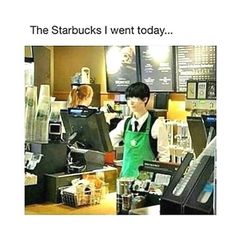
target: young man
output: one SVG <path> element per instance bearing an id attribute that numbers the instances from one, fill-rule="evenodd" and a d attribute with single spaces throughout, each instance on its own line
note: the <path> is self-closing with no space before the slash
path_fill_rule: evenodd
<path id="1" fill-rule="evenodd" d="M 149 87 L 145 84 L 141 82 L 136 83 L 132 84 L 127 88 L 125 93 L 126 97 L 127 103 L 133 116 L 119 122 L 116 128 L 111 131 L 110 134 L 111 141 L 113 146 L 118 146 L 121 141 L 125 142 L 124 143 L 124 151 L 122 167 L 120 177 L 137 177 L 139 174 L 138 168 L 142 165 L 144 160 L 157 160 L 165 162 L 169 162 L 170 154 L 168 144 L 167 133 L 163 124 L 160 120 L 155 118 L 150 115 L 146 107 L 150 96 L 150 92 Z"/>

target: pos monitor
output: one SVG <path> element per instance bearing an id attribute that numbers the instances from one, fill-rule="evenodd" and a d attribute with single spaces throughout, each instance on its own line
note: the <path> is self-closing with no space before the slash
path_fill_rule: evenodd
<path id="1" fill-rule="evenodd" d="M 188 126 L 191 138 L 192 144 L 196 157 L 198 157 L 207 145 L 207 134 L 206 130 L 202 117 L 192 117 L 188 116 L 187 119 Z"/>
<path id="2" fill-rule="evenodd" d="M 203 119 L 207 134 L 209 141 L 210 141 L 216 136 L 217 132 L 216 133 L 217 129 L 216 123 L 217 125 L 217 119 L 216 115 L 201 115 L 202 119 Z"/>
<path id="3" fill-rule="evenodd" d="M 66 133 L 67 139 L 73 135 L 73 141 L 76 142 L 79 148 L 89 149 L 102 152 L 109 152 L 113 150 L 113 149 L 109 135 L 109 128 L 105 120 L 104 113 L 96 109 L 92 109 L 85 107 L 81 107 L 75 108 L 64 109 L 60 111 L 61 116 Z"/>

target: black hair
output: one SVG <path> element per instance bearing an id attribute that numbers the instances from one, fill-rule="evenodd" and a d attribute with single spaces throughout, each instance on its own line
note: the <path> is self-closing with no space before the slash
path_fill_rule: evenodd
<path id="1" fill-rule="evenodd" d="M 137 82 L 135 83 L 134 83 L 128 86 L 125 92 L 125 96 L 127 100 L 127 98 L 136 97 L 142 99 L 142 100 L 147 97 L 147 100 L 146 105 L 150 97 L 150 91 L 149 87 L 145 84 L 141 82 Z"/>

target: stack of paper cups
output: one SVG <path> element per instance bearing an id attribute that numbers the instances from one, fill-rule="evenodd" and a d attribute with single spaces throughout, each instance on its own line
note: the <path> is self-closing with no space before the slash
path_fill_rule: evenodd
<path id="1" fill-rule="evenodd" d="M 48 85 L 41 85 L 40 87 L 40 91 L 38 104 L 37 113 L 35 120 L 35 141 L 37 142 L 44 143 L 48 143 L 48 131 L 49 119 L 51 98 L 50 97 L 50 86 Z"/>
<path id="2" fill-rule="evenodd" d="M 35 86 L 30 86 L 26 88 L 25 105 L 25 140 L 28 141 L 33 141 L 34 139 L 34 130 L 35 126 L 34 125 L 36 113 L 37 105 L 37 87 Z"/>

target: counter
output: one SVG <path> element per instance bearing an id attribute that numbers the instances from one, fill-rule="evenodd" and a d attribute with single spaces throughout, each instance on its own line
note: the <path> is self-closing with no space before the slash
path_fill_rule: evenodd
<path id="1" fill-rule="evenodd" d="M 154 206 L 139 208 L 130 210 L 129 213 L 129 215 L 156 215 L 154 216 L 160 215 L 160 205 L 154 205 Z"/>
<path id="2" fill-rule="evenodd" d="M 71 207 L 63 204 L 61 203 L 58 204 L 54 203 L 46 203 L 27 205 L 25 208 L 25 215 L 117 215 L 116 212 L 116 193 L 114 192 L 112 193 L 107 194 L 105 198 L 101 200 L 100 204 L 93 205 L 87 206 L 83 206 L 76 208 Z M 154 216 L 160 215 L 160 205 L 156 205 L 148 207 L 147 207 L 130 210 L 129 215 L 156 215 Z"/>
<path id="3" fill-rule="evenodd" d="M 87 206 L 83 206 L 76 208 L 75 208 L 65 205 L 61 203 L 58 204 L 54 203 L 46 203 L 27 205 L 25 208 L 25 215 L 116 215 L 116 193 L 115 192 L 107 194 L 105 198 L 101 200 L 100 204 L 93 205 Z"/>

